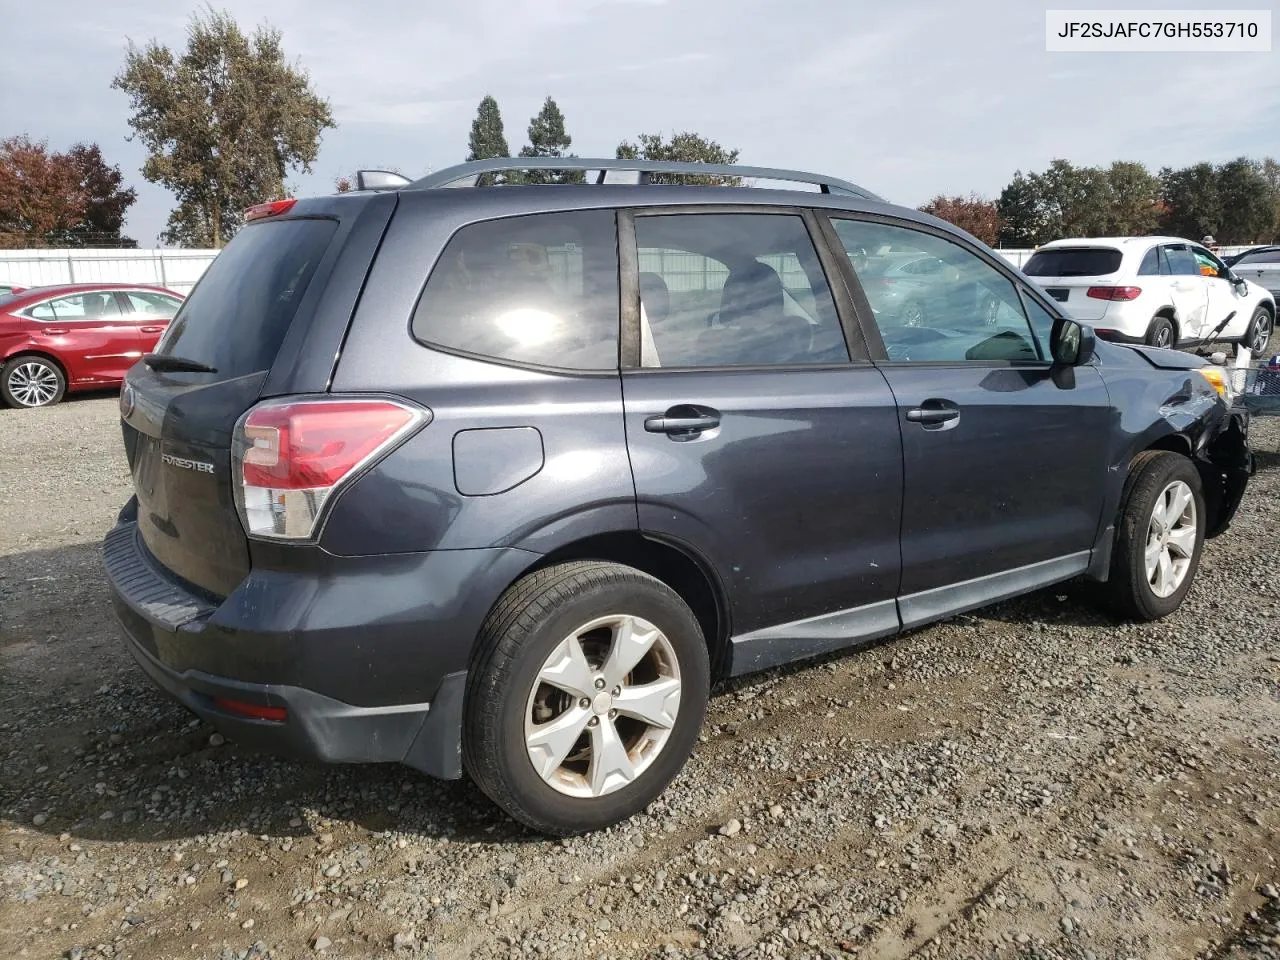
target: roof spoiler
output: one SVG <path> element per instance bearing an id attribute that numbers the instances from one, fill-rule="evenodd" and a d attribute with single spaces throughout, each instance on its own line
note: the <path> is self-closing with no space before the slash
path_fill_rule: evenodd
<path id="1" fill-rule="evenodd" d="M 533 170 L 579 171 L 596 173 L 595 184 L 616 183 L 619 179 L 609 174 L 624 171 L 635 175 L 629 179 L 631 183 L 648 184 L 653 174 L 711 176 L 770 180 L 817 185 L 822 193 L 847 195 L 877 201 L 884 199 L 867 190 L 849 182 L 828 176 L 784 169 L 692 162 L 658 161 L 610 158 L 602 159 L 569 157 L 511 158 L 505 157 L 469 162 L 444 169 L 412 182 L 411 189 L 476 186 L 483 174 Z"/>
<path id="2" fill-rule="evenodd" d="M 408 178 L 395 172 L 380 170 L 358 170 L 355 175 L 355 191 L 364 191 L 395 190 L 411 185 L 412 181 Z"/>

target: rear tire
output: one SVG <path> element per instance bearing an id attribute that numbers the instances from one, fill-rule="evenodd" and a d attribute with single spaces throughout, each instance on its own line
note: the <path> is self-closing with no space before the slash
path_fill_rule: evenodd
<path id="1" fill-rule="evenodd" d="M 1122 500 L 1108 585 L 1114 610 L 1124 618 L 1146 622 L 1163 618 L 1177 609 L 1190 589 L 1201 558 L 1207 517 L 1199 472 L 1187 457 L 1167 451 L 1146 451 L 1134 459 Z"/>
<path id="2" fill-rule="evenodd" d="M 604 828 L 638 813 L 652 802 L 683 767 L 701 730 L 709 692 L 709 657 L 699 623 L 683 600 L 664 583 L 633 568 L 606 562 L 576 561 L 546 568 L 523 578 L 505 592 L 485 621 L 468 681 L 462 740 L 464 766 L 482 791 L 514 818 L 542 833 L 565 836 Z"/>
<path id="3" fill-rule="evenodd" d="M 1147 345 L 1157 347 L 1172 348 L 1176 346 L 1174 325 L 1167 317 L 1157 316 L 1151 322 L 1146 339 Z"/>
<path id="4" fill-rule="evenodd" d="M 56 363 L 42 356 L 28 354 L 12 358 L 0 368 L 0 396 L 8 406 L 16 408 L 33 408 L 52 405 L 62 400 L 66 390 L 66 378 Z"/>

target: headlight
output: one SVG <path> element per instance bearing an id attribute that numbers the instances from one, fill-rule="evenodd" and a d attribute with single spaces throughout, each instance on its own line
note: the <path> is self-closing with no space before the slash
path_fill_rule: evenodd
<path id="1" fill-rule="evenodd" d="M 1195 372 L 1201 375 L 1214 389 L 1223 400 L 1229 405 L 1233 402 L 1234 397 L 1230 378 L 1225 370 L 1219 367 L 1198 367 Z"/>

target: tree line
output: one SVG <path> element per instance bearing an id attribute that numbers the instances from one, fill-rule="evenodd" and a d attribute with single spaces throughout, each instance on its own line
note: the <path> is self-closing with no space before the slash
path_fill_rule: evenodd
<path id="1" fill-rule="evenodd" d="M 1280 163 L 1269 157 L 1259 160 L 1241 157 L 1216 165 L 1205 161 L 1180 169 L 1164 168 L 1153 174 L 1142 163 L 1117 161 L 1106 167 L 1078 167 L 1063 159 L 1054 159 L 1043 172 L 1016 172 L 995 201 L 978 196 L 937 196 L 919 209 L 956 224 L 992 246 L 1031 247 L 1062 237 L 1169 235 L 1199 240 L 1211 235 L 1218 244 L 1237 245 L 1280 242 Z"/>
<path id="2" fill-rule="evenodd" d="M 143 178 L 166 188 L 177 199 L 161 240 L 179 246 L 219 247 L 236 232 L 248 206 L 286 195 L 289 175 L 312 172 L 323 134 L 337 126 L 329 102 L 314 90 L 307 70 L 285 55 L 280 31 L 266 24 L 247 34 L 229 14 L 211 9 L 192 15 L 184 49 L 174 50 L 153 40 L 140 47 L 129 41 L 123 67 L 111 84 L 129 98 L 131 135 L 146 149 Z M 1153 173 L 1140 163 L 1116 162 L 1107 167 L 1079 167 L 1057 158 L 1043 172 L 1016 172 L 995 201 L 979 196 L 938 196 L 920 208 L 955 223 L 991 245 L 1030 247 L 1064 236 L 1170 234 L 1198 239 L 1209 234 L 1225 245 L 1280 240 L 1280 163 L 1243 157 L 1220 164 L 1203 163 Z M 0 142 L 0 246 L 133 245 L 121 232 L 126 212 L 137 196 L 95 143 L 78 143 L 59 154 L 47 142 L 16 136 Z M 690 130 L 669 136 L 651 132 L 617 143 L 616 158 L 731 164 L 740 153 Z M 517 158 L 571 157 L 572 142 L 561 107 L 548 95 L 527 126 L 527 140 Z M 497 100 L 488 94 L 480 102 L 468 136 L 465 158 L 475 160 L 511 156 Z M 489 183 L 569 183 L 581 179 L 580 171 L 516 170 L 486 178 Z M 735 184 L 734 178 L 683 175 L 653 177 L 660 182 Z M 352 177 L 340 177 L 334 186 L 340 191 L 352 188 Z"/>

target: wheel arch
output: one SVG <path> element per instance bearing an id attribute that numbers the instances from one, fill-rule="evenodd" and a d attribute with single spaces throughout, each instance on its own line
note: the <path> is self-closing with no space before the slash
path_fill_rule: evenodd
<path id="1" fill-rule="evenodd" d="M 667 539 L 645 534 L 636 529 L 595 534 L 569 542 L 546 554 L 522 573 L 522 577 L 548 566 L 572 560 L 594 560 L 617 563 L 637 569 L 661 581 L 676 592 L 689 606 L 702 628 L 711 662 L 713 680 L 724 676 L 728 666 L 729 616 L 725 591 L 711 565 L 690 546 Z"/>
<path id="2" fill-rule="evenodd" d="M 28 357 L 35 357 L 52 363 L 60 371 L 68 390 L 70 386 L 70 380 L 68 368 L 59 357 L 49 352 L 31 348 L 25 348 L 16 350 L 0 360 L 0 366 L 4 366 L 16 360 Z"/>

